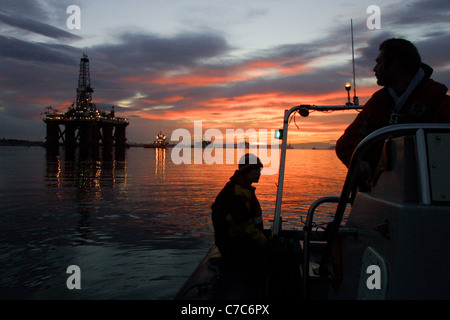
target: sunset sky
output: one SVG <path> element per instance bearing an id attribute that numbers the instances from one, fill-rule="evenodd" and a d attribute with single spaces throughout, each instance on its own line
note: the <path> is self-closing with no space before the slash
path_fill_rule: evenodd
<path id="1" fill-rule="evenodd" d="M 90 59 L 91 83 L 94 89 L 93 98 L 98 108 L 108 111 L 113 104 L 117 115 L 128 118 L 127 137 L 129 142 L 150 142 L 161 129 L 168 137 L 178 127 L 193 131 L 193 121 L 203 121 L 203 129 L 214 128 L 224 131 L 228 128 L 276 129 L 282 126 L 284 110 L 300 104 L 344 104 L 348 98 L 344 86 L 352 77 L 350 19 L 353 19 L 355 48 L 357 93 L 362 104 L 378 89 L 372 70 L 380 42 L 391 37 L 403 37 L 415 43 L 425 62 L 434 68 L 434 79 L 449 86 L 450 80 L 450 5 L 449 1 L 323 0 L 312 1 L 292 0 L 164 0 L 127 0 L 82 0 L 0 0 L 0 137 L 44 141 L 46 133 L 42 117 L 45 107 L 52 106 L 63 112 L 75 100 L 80 58 L 84 52 Z M 340 112 L 328 113 L 313 112 L 308 118 L 296 118 L 299 129 L 292 123 L 290 129 L 290 143 L 313 142 L 334 143 L 348 124 L 354 119 L 356 112 Z M 80 29 L 68 29 L 67 22 L 71 14 L 65 11 L 70 4 L 80 7 Z M 368 29 L 367 22 L 372 14 L 366 12 L 369 5 L 377 5 L 381 11 L 380 29 Z"/>

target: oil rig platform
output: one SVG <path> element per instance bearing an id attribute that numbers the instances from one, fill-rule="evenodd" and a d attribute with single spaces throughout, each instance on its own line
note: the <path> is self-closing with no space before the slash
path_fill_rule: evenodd
<path id="1" fill-rule="evenodd" d="M 44 120 L 47 126 L 45 147 L 51 152 L 58 152 L 59 146 L 63 146 L 68 150 L 75 150 L 78 146 L 81 152 L 90 153 L 98 151 L 100 147 L 107 152 L 112 151 L 114 146 L 117 152 L 124 152 L 127 146 L 126 140 L 126 128 L 129 123 L 126 118 L 120 118 L 115 116 L 114 105 L 109 113 L 99 110 L 92 101 L 92 97 L 93 89 L 90 83 L 89 60 L 86 54 L 84 54 L 80 61 L 80 67 L 76 101 L 76 105 L 72 104 L 68 111 L 64 113 L 60 113 L 51 107 L 46 108 Z"/>

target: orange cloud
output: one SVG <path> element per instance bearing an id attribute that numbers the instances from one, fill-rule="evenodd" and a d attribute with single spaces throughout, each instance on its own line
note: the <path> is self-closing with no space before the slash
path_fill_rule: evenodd
<path id="1" fill-rule="evenodd" d="M 184 97 L 180 95 L 176 95 L 172 96 L 166 97 L 156 100 L 146 99 L 141 99 L 142 102 L 149 104 L 164 104 L 173 103 L 184 99 Z"/>
<path id="2" fill-rule="evenodd" d="M 209 68 L 206 66 L 191 70 L 173 71 L 167 71 L 158 76 L 148 75 L 138 75 L 123 77 L 119 80 L 130 83 L 152 84 L 164 86 L 171 85 L 182 85 L 185 87 L 223 85 L 231 84 L 238 82 L 247 81 L 268 75 L 293 74 L 310 71 L 303 63 L 293 63 L 288 60 L 284 61 L 256 60 L 222 68 Z"/>
<path id="3" fill-rule="evenodd" d="M 191 108 L 183 110 L 172 109 L 160 110 L 156 112 L 140 112 L 139 116 L 146 119 L 171 120 L 177 120 L 186 123 L 193 123 L 193 121 L 203 121 L 206 126 L 219 129 L 234 128 L 274 129 L 283 127 L 284 111 L 296 105 L 303 104 L 316 100 L 315 105 L 326 105 L 321 102 L 333 102 L 328 104 L 336 105 L 345 103 L 345 96 L 340 92 L 333 92 L 318 96 L 283 95 L 277 92 L 260 94 L 250 94 L 241 96 L 216 98 L 203 101 Z M 356 115 L 354 111 L 344 111 L 351 116 L 342 119 L 334 116 L 345 114 L 341 112 L 331 113 L 312 112 L 308 118 L 303 118 L 299 115 L 291 123 L 290 128 L 292 143 L 310 141 L 314 139 L 318 141 L 325 141 L 336 140 Z M 295 127 L 296 122 L 300 126 L 300 131 Z"/>
<path id="4" fill-rule="evenodd" d="M 123 81 L 159 86 L 166 91 L 167 96 L 156 99 L 149 98 L 139 99 L 141 111 L 128 111 L 126 116 L 136 115 L 144 119 L 155 120 L 170 120 L 188 126 L 195 121 L 202 121 L 205 128 L 225 129 L 230 128 L 254 128 L 271 129 L 283 127 L 284 111 L 300 104 L 321 105 L 344 105 L 347 101 L 347 94 L 345 90 L 332 91 L 322 94 L 287 94 L 282 91 L 274 91 L 259 93 L 252 93 L 234 96 L 216 96 L 212 98 L 199 96 L 191 97 L 186 94 L 178 94 L 179 90 L 184 90 L 194 87 L 227 86 L 267 76 L 274 76 L 298 74 L 312 70 L 303 63 L 291 60 L 281 61 L 257 60 L 242 63 L 226 68 L 209 68 L 205 66 L 200 67 L 196 70 L 168 71 L 158 76 L 144 75 L 122 78 Z M 322 142 L 336 141 L 356 115 L 355 111 L 344 111 L 332 113 L 324 113 L 311 111 L 309 118 L 303 118 L 298 114 L 290 126 L 289 143 L 317 141 Z M 357 88 L 361 104 L 378 89 L 371 86 Z M 223 93 L 232 94 L 231 89 Z M 170 96 L 170 91 L 178 92 Z M 167 106 L 167 108 L 158 108 L 158 106 Z M 296 129 L 296 121 L 300 129 Z"/>

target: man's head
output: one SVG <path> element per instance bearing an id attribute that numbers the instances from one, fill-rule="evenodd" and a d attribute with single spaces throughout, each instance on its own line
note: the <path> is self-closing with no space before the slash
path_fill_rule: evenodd
<path id="1" fill-rule="evenodd" d="M 259 158 L 256 156 L 252 154 L 244 154 L 239 161 L 239 170 L 250 182 L 251 183 L 257 183 L 259 180 L 263 166 L 263 165 Z"/>
<path id="2" fill-rule="evenodd" d="M 393 86 L 398 81 L 399 77 L 408 76 L 412 77 L 416 74 L 421 64 L 421 58 L 416 47 L 410 42 L 404 39 L 396 38 L 392 38 L 386 40 L 379 45 L 379 54 L 376 60 L 376 64 L 373 70 L 377 78 L 377 83 L 382 86 Z"/>

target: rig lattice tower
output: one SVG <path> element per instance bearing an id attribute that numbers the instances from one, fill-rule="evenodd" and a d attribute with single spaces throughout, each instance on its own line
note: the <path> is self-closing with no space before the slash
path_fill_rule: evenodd
<path id="1" fill-rule="evenodd" d="M 84 54 L 80 61 L 80 67 L 78 84 L 77 91 L 76 109 L 81 109 L 85 111 L 89 109 L 90 112 L 92 107 L 89 103 L 92 103 L 92 97 L 93 89 L 90 84 L 89 60 L 86 54 Z"/>
<path id="2" fill-rule="evenodd" d="M 98 151 L 101 146 L 104 151 L 111 151 L 114 145 L 117 151 L 124 151 L 126 147 L 126 139 L 125 128 L 129 123 L 127 119 L 121 118 L 115 116 L 114 106 L 109 114 L 104 111 L 98 110 L 92 99 L 93 88 L 91 87 L 89 65 L 89 60 L 86 54 L 81 58 L 76 100 L 76 105 L 73 104 L 66 113 L 59 113 L 51 107 L 47 107 L 43 121 L 47 124 L 46 148 L 50 151 L 57 151 L 62 144 L 68 150 L 74 150 L 77 146 L 84 152 Z"/>

